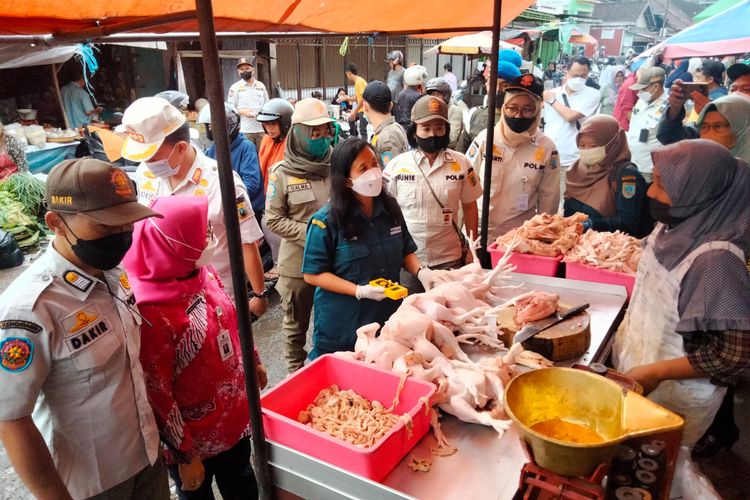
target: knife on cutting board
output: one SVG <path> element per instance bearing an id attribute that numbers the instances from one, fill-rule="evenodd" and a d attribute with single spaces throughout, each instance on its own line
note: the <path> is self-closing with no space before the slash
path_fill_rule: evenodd
<path id="1" fill-rule="evenodd" d="M 569 308 L 564 311 L 560 311 L 540 320 L 527 324 L 520 330 L 516 334 L 513 339 L 513 343 L 520 343 L 525 341 L 542 331 L 577 314 L 581 313 L 589 307 L 588 303 Z"/>

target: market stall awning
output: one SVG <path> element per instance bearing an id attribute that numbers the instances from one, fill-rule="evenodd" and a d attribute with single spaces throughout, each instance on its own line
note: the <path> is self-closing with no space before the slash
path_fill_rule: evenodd
<path id="1" fill-rule="evenodd" d="M 598 45 L 599 42 L 591 35 L 584 33 L 576 34 L 572 35 L 569 39 L 569 43 L 576 44 Z"/>
<path id="2" fill-rule="evenodd" d="M 702 11 L 693 17 L 693 21 L 697 23 L 712 17 L 734 6 L 743 1 L 744 0 L 719 0 Z"/>
<path id="3" fill-rule="evenodd" d="M 664 58 L 671 59 L 689 57 L 703 57 L 724 55 L 741 54 L 750 51 L 750 28 L 748 28 L 748 19 L 750 19 L 750 0 L 743 0 L 742 2 L 714 16 L 688 28 L 664 41 Z"/>
<path id="4" fill-rule="evenodd" d="M 420 6 L 418 2 L 407 8 L 402 0 L 382 0 L 375 2 L 332 0 L 291 0 L 287 1 L 247 0 L 213 0 L 213 6 L 216 31 L 239 31 L 252 32 L 275 31 L 320 31 L 346 33 L 359 32 L 388 33 L 416 33 L 434 31 L 474 31 L 491 28 L 493 13 L 493 2 L 488 0 L 473 3 L 469 9 L 461 2 L 442 0 Z M 0 15 L 0 35 L 71 33 L 89 30 L 106 34 L 116 31 L 146 31 L 155 32 L 198 31 L 194 0 L 136 0 L 72 2 L 57 0 L 5 0 Z M 502 0 L 501 25 L 506 25 L 532 4 L 534 0 Z"/>
<path id="5" fill-rule="evenodd" d="M 76 45 L 62 46 L 51 47 L 24 45 L 11 45 L 7 46 L 0 46 L 0 69 L 6 69 L 27 67 L 44 65 L 59 64 L 63 63 L 75 55 L 81 49 Z"/>
<path id="6" fill-rule="evenodd" d="M 484 31 L 477 33 L 453 37 L 435 46 L 424 51 L 425 54 L 463 54 L 467 55 L 488 54 L 491 52 L 492 40 L 492 35 L 491 31 Z M 522 48 L 501 40 L 499 42 L 500 49 L 511 49 L 520 52 Z"/>

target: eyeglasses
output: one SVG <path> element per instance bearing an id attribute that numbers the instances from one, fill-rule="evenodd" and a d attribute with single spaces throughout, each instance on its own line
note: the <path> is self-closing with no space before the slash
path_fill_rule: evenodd
<path id="1" fill-rule="evenodd" d="M 730 130 L 730 126 L 727 122 L 707 123 L 703 122 L 700 126 L 700 132 L 708 132 L 712 130 L 718 134 L 725 134 Z"/>
<path id="2" fill-rule="evenodd" d="M 513 106 L 505 106 L 504 109 L 505 114 L 514 117 L 516 117 L 520 115 L 525 118 L 530 118 L 536 116 L 536 109 L 529 107 L 520 108 Z"/>

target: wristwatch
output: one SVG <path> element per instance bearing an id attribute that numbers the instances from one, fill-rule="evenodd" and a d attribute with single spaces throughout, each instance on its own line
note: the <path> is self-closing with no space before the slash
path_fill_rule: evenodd
<path id="1" fill-rule="evenodd" d="M 253 298 L 263 299 L 267 299 L 270 293 L 270 289 L 264 289 L 264 291 L 260 294 L 255 292 L 251 290 L 250 293 Z"/>
<path id="2" fill-rule="evenodd" d="M 556 97 L 552 97 L 552 98 L 547 100 L 546 103 L 550 105 L 552 105 L 556 102 L 557 98 Z"/>

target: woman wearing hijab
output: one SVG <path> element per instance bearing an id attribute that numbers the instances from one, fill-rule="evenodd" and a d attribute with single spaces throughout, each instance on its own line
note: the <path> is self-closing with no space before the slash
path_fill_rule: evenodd
<path id="1" fill-rule="evenodd" d="M 737 157 L 750 163 L 750 98 L 735 92 L 707 104 L 699 116 L 695 127 L 683 125 L 681 120 L 675 121 L 669 120 L 666 112 L 659 123 L 657 134 L 658 140 L 663 144 L 671 144 L 686 139 L 693 139 L 698 137 L 714 141 L 727 147 Z"/>
<path id="2" fill-rule="evenodd" d="M 665 88 L 669 89 L 671 87 L 675 80 L 680 79 L 684 83 L 689 83 L 693 81 L 693 76 L 689 69 L 690 60 L 684 59 L 669 73 L 666 79 L 664 84 Z M 695 68 L 700 67 L 700 58 L 699 63 Z"/>
<path id="3" fill-rule="evenodd" d="M 560 197 L 560 174 L 559 161 L 553 141 L 540 130 L 543 85 L 539 78 L 529 75 L 523 75 L 513 81 L 505 90 L 505 99 L 501 109 L 501 116 L 494 129 L 493 156 L 488 233 L 489 241 L 493 241 L 510 230 L 518 227 L 538 213 L 558 213 Z M 483 185 L 487 129 L 477 136 L 468 150 L 467 155 L 474 169 L 479 173 L 480 181 Z"/>
<path id="4" fill-rule="evenodd" d="M 333 152 L 331 168 L 331 195 L 329 203 L 315 213 L 308 224 L 303 265 L 302 269 L 306 282 L 315 287 L 315 319 L 311 360 L 325 353 L 353 350 L 356 338 L 356 330 L 361 326 L 375 322 L 383 324 L 395 311 L 402 301 L 386 298 L 384 287 L 369 285 L 370 281 L 381 278 L 397 282 L 402 267 L 422 281 L 428 289 L 440 273 L 423 267 L 415 253 L 417 247 L 410 234 L 398 203 L 383 190 L 382 172 L 374 149 L 364 139 L 352 138 L 337 145 Z"/>
<path id="5" fill-rule="evenodd" d="M 659 223 L 646 241 L 628 311 L 616 337 L 613 355 L 616 368 L 641 384 L 649 398 L 686 418 L 682 444 L 692 446 L 707 429 L 719 407 L 726 390 L 750 364 L 750 280 L 745 263 L 750 244 L 750 212 L 747 208 L 747 194 L 750 190 L 750 164 L 733 156 L 723 147 L 711 141 L 696 140 L 682 142 L 653 151 L 654 181 L 648 192 L 652 214 Z"/>
<path id="6" fill-rule="evenodd" d="M 613 70 L 613 75 L 612 80 L 609 84 L 602 87 L 601 93 L 600 114 L 612 115 L 613 113 L 619 90 L 625 79 L 625 70 L 624 66 L 616 66 Z"/>
<path id="7" fill-rule="evenodd" d="M 585 229 L 591 228 L 598 231 L 612 231 L 620 230 L 638 238 L 643 237 L 651 231 L 652 225 L 648 212 L 647 183 L 632 162 L 625 133 L 613 117 L 605 115 L 595 115 L 584 122 L 576 138 L 580 157 L 567 173 L 564 207 L 565 217 L 581 211 L 590 217 L 584 224 Z"/>
<path id="8" fill-rule="evenodd" d="M 120 285 L 132 287 L 142 317 L 140 361 L 144 372 L 148 397 L 158 425 L 162 442 L 166 445 L 165 456 L 180 499 L 213 499 L 212 483 L 214 475 L 223 498 L 239 499 L 257 496 L 257 484 L 249 463 L 251 448 L 248 437 L 249 415 L 235 309 L 212 267 L 203 267 L 210 260 L 215 240 L 208 224 L 208 203 L 205 197 L 173 197 L 156 198 L 153 207 L 165 216 L 158 221 L 142 221 L 135 226 L 132 246 L 123 262 L 131 280 Z M 258 375 L 262 389 L 266 382 L 265 371 L 258 360 Z"/>
<path id="9" fill-rule="evenodd" d="M 306 356 L 304 348 L 313 304 L 314 287 L 306 283 L 301 272 L 307 224 L 311 216 L 324 205 L 329 196 L 329 183 L 333 126 L 325 104 L 318 99 L 306 98 L 296 103 L 287 140 L 285 158 L 271 169 L 266 202 L 267 227 L 282 238 L 278 259 L 278 269 L 279 277 L 276 288 L 280 295 L 284 314 L 283 327 L 285 338 L 285 357 L 289 373 L 302 367 Z"/>

